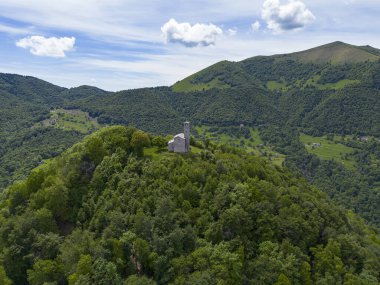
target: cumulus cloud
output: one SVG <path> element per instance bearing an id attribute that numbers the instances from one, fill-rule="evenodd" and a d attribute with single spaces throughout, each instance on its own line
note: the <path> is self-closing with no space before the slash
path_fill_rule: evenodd
<path id="1" fill-rule="evenodd" d="M 254 32 L 259 30 L 261 26 L 260 22 L 258 21 L 254 22 L 256 23 L 251 24 L 251 27 Z"/>
<path id="2" fill-rule="evenodd" d="M 312 12 L 308 9 L 304 3 L 298 0 L 291 0 L 286 4 L 281 5 L 279 0 L 266 0 L 263 5 L 262 12 L 262 17 L 267 23 L 268 28 L 272 30 L 276 33 L 280 33 L 284 31 L 300 29 L 304 27 L 308 24 L 312 22 L 316 19 Z"/>
<path id="3" fill-rule="evenodd" d="M 218 36 L 222 35 L 223 33 L 222 29 L 215 25 L 211 24 L 201 24 L 199 23 L 192 25 L 189 23 L 178 23 L 175 19 L 171 19 L 160 28 L 164 36 L 167 43 L 179 43 L 184 45 L 188 47 L 201 46 L 205 46 L 214 45 Z"/>
<path id="4" fill-rule="evenodd" d="M 75 43 L 75 37 L 63 37 L 59 38 L 55 37 L 51 37 L 47 38 L 42 36 L 29 36 L 31 37 L 26 37 L 16 41 L 16 46 L 27 49 L 33 54 L 39 56 L 53 57 L 57 58 L 61 58 L 66 56 L 65 52 L 73 50 Z"/>

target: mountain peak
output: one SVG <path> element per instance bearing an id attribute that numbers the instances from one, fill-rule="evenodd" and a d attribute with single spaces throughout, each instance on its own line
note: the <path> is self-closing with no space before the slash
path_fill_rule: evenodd
<path id="1" fill-rule="evenodd" d="M 305 62 L 324 63 L 329 62 L 333 64 L 358 63 L 368 61 L 376 61 L 380 59 L 380 50 L 368 46 L 362 47 L 349 44 L 339 41 L 334 42 L 330 43 L 307 50 L 286 55 L 286 58 L 289 58 L 299 60 Z"/>

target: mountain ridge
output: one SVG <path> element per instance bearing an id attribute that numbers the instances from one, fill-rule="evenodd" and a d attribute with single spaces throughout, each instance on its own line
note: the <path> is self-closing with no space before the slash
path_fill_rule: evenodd
<path id="1" fill-rule="evenodd" d="M 288 54 L 287 56 L 281 55 L 287 58 L 295 58 L 298 60 L 306 62 L 325 63 L 337 64 L 356 63 L 368 61 L 375 61 L 380 60 L 380 56 L 369 52 L 362 47 L 349 44 L 339 41 L 334 42 L 323 45 L 303 51 Z M 369 47 L 368 49 L 376 50 L 375 48 Z M 380 52 L 380 50 L 377 49 L 377 52 Z"/>

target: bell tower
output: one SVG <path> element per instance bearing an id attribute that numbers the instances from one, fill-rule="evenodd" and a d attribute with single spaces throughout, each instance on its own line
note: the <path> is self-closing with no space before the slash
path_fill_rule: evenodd
<path id="1" fill-rule="evenodd" d="M 184 121 L 184 129 L 185 145 L 185 151 L 188 152 L 190 151 L 190 122 L 186 121 L 185 123 Z"/>

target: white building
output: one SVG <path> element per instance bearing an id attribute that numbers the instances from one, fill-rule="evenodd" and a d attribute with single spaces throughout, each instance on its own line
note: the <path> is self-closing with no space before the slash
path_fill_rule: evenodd
<path id="1" fill-rule="evenodd" d="M 185 153 L 189 152 L 190 148 L 190 122 L 184 122 L 184 133 L 181 133 L 174 136 L 173 139 L 168 142 L 168 151 L 180 153 Z"/>

